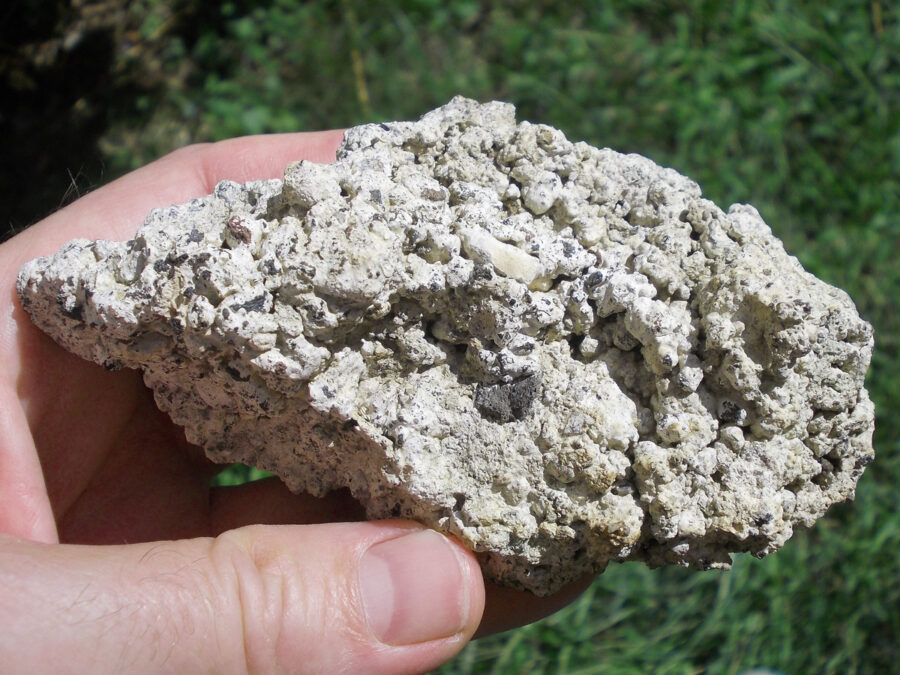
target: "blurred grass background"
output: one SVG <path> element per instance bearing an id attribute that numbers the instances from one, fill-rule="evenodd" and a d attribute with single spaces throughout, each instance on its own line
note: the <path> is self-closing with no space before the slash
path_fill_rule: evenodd
<path id="1" fill-rule="evenodd" d="M 761 561 L 739 556 L 731 572 L 652 571 L 635 564 L 610 567 L 572 607 L 540 623 L 470 644 L 442 673 L 737 673 L 756 666 L 792 673 L 900 673 L 900 374 L 898 370 L 900 259 L 900 12 L 896 3 L 870 0 L 796 1 L 633 0 L 597 3 L 386 0 L 381 2 L 258 0 L 206 3 L 195 0 L 6 1 L 0 12 L 0 138 L 4 139 L 0 196 L 5 228 L 13 232 L 102 183 L 186 143 L 257 133 L 331 128 L 363 122 L 415 118 L 458 93 L 483 100 L 502 99 L 517 104 L 519 118 L 556 125 L 572 139 L 644 154 L 695 179 L 716 203 L 752 202 L 808 270 L 848 291 L 876 329 L 876 352 L 868 383 L 877 407 L 876 461 L 862 477 L 855 502 L 834 508 L 812 531 L 798 533 L 781 552 Z M 223 481 L 242 481 L 256 474 L 236 468 Z"/>

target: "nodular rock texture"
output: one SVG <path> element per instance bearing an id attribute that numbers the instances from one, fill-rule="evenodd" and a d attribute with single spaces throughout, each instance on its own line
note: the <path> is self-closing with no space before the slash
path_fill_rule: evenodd
<path id="1" fill-rule="evenodd" d="M 553 127 L 516 121 L 512 105 L 457 99 L 414 122 L 366 125 L 349 130 L 332 166 L 301 162 L 286 167 L 284 180 L 220 184 L 210 196 L 153 211 L 132 240 L 125 242 L 75 240 L 51 257 L 30 261 L 19 273 L 19 298 L 36 323 L 66 349 L 109 368 L 140 368 L 159 405 L 216 462 L 244 462 L 277 473 L 291 489 L 319 495 L 346 485 L 373 518 L 408 517 L 455 536 L 477 553 L 489 579 L 543 595 L 614 560 L 726 568 L 734 551 L 763 556 L 783 546 L 796 526 L 809 527 L 832 504 L 853 497 L 856 482 L 872 458 L 873 407 L 863 386 L 873 346 L 872 331 L 845 293 L 805 273 L 751 206 L 735 205 L 725 212 L 703 197 L 696 183 L 647 159 L 569 141 Z"/>

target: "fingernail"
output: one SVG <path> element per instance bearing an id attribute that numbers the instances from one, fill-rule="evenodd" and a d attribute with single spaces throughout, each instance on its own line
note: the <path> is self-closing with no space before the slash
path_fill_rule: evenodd
<path id="1" fill-rule="evenodd" d="M 409 645 L 451 636 L 461 631 L 467 623 L 470 600 L 468 566 L 462 555 L 450 541 L 432 530 L 418 530 L 412 533 L 374 545 L 363 556 L 359 572 L 359 580 L 364 609 L 371 630 L 382 643 L 393 645 Z"/>

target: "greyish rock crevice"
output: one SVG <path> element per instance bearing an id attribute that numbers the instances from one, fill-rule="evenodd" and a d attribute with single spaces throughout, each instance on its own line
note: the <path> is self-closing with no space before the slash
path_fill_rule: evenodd
<path id="1" fill-rule="evenodd" d="M 643 157 L 570 142 L 556 128 L 516 121 L 512 105 L 456 99 L 415 122 L 367 125 L 349 129 L 333 165 L 298 162 L 286 167 L 284 180 L 219 184 L 212 195 L 153 211 L 130 242 L 73 240 L 54 255 L 29 262 L 19 273 L 20 300 L 37 325 L 68 350 L 108 368 L 140 368 L 159 405 L 215 462 L 244 462 L 277 473 L 292 490 L 320 495 L 346 485 L 374 518 L 409 517 L 459 538 L 478 555 L 489 578 L 543 595 L 614 560 L 724 568 L 735 551 L 762 556 L 781 547 L 797 526 L 808 527 L 832 504 L 851 498 L 864 467 L 872 460 L 873 409 L 863 385 L 873 346 L 872 331 L 845 293 L 805 273 L 751 206 L 734 205 L 726 212 L 702 197 L 698 184 Z"/>

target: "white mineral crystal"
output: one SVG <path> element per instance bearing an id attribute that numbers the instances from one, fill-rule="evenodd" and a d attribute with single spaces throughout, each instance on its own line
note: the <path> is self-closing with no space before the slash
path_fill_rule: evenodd
<path id="1" fill-rule="evenodd" d="M 284 180 L 220 184 L 212 195 L 152 212 L 130 242 L 74 240 L 53 256 L 31 261 L 20 270 L 18 295 L 36 323 L 66 349 L 109 368 L 140 368 L 159 405 L 215 462 L 243 462 L 275 472 L 293 490 L 320 495 L 346 485 L 372 518 L 408 517 L 455 536 L 477 553 L 492 580 L 545 595 L 613 560 L 726 568 L 734 551 L 762 556 L 781 547 L 797 526 L 809 527 L 833 503 L 852 498 L 856 482 L 872 458 L 873 407 L 863 386 L 873 346 L 872 331 L 845 293 L 805 273 L 751 206 L 735 205 L 725 212 L 703 197 L 696 183 L 643 157 L 571 142 L 553 127 L 516 121 L 512 105 L 457 99 L 414 122 L 365 125 L 349 130 L 332 166 L 301 161 L 287 167 Z"/>

